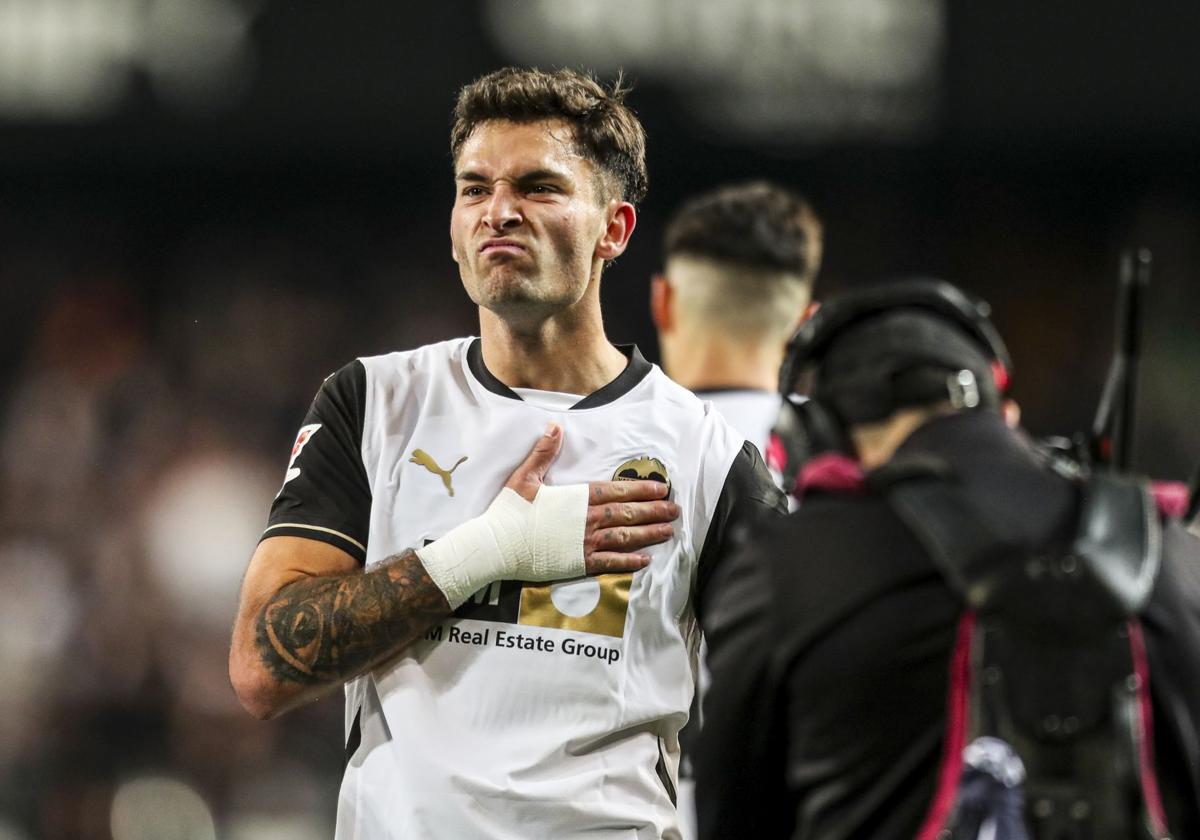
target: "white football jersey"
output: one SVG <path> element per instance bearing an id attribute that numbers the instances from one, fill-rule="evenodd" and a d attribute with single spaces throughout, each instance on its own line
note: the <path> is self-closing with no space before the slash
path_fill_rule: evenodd
<path id="1" fill-rule="evenodd" d="M 785 464 L 788 458 L 787 449 L 781 437 L 789 432 L 776 429 L 784 400 L 778 393 L 747 388 L 720 388 L 716 389 L 701 389 L 694 392 L 699 397 L 712 403 L 723 417 L 750 442 L 754 444 L 763 458 L 774 481 L 786 494 L 789 488 L 783 488 Z M 795 498 L 788 495 L 789 510 L 795 510 L 798 505 Z M 794 400 L 803 401 L 803 397 L 793 396 Z"/>
<path id="2" fill-rule="evenodd" d="M 360 360 L 327 379 L 305 420 L 264 537 L 286 534 L 332 542 L 371 566 L 406 549 L 419 547 L 485 510 L 551 420 L 564 428 L 563 449 L 546 476 L 550 485 L 638 477 L 666 481 L 682 511 L 672 540 L 648 550 L 652 563 L 640 572 L 545 583 L 498 581 L 486 587 L 388 664 L 346 684 L 347 765 L 340 796 L 336 837 L 351 840 L 383 838 L 678 838 L 675 804 L 679 730 L 687 718 L 694 687 L 698 641 L 697 610 L 712 570 L 732 532 L 786 508 L 755 450 L 717 414 L 628 347 L 629 364 L 617 379 L 585 398 L 512 391 L 485 369 L 479 340 L 467 338 Z"/>
<path id="3" fill-rule="evenodd" d="M 697 389 L 696 395 L 702 399 L 712 402 L 724 418 L 746 439 L 755 445 L 764 458 L 768 449 L 771 433 L 777 421 L 782 404 L 782 398 L 775 392 L 746 388 Z"/>

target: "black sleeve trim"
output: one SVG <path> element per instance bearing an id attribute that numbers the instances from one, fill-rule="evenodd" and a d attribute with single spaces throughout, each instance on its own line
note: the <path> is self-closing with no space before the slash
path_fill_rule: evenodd
<path id="1" fill-rule="evenodd" d="M 788 510 L 786 497 L 775 484 L 757 448 L 747 440 L 734 460 L 721 491 L 698 562 L 694 596 L 695 611 L 703 626 L 704 608 L 708 588 L 713 580 L 715 569 L 730 555 L 739 543 L 751 537 L 775 517 L 786 515 Z"/>
<path id="2" fill-rule="evenodd" d="M 294 523 L 280 523 L 267 526 L 259 540 L 277 536 L 293 536 L 305 538 L 327 543 L 345 551 L 356 559 L 360 565 L 365 563 L 366 555 L 366 545 L 335 529 L 317 525 Z"/>
<path id="3" fill-rule="evenodd" d="M 356 712 L 345 746 L 345 762 L 348 766 L 361 744 L 361 706 Z"/>
<path id="4" fill-rule="evenodd" d="M 362 362 L 355 360 L 325 380 L 305 417 L 301 435 L 294 446 L 283 485 L 272 506 L 263 538 L 284 535 L 302 537 L 328 543 L 346 551 L 361 563 L 365 563 L 372 495 L 361 453 L 365 412 L 366 372 Z"/>

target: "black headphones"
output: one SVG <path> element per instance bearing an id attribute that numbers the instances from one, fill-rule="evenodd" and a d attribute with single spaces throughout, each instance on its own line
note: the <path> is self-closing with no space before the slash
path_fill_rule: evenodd
<path id="1" fill-rule="evenodd" d="M 886 417 L 901 405 L 942 394 L 960 407 L 971 408 L 988 404 L 1003 396 L 1009 386 L 1011 361 L 1002 339 L 989 321 L 990 305 L 943 280 L 920 278 L 886 282 L 832 297 L 790 339 L 780 372 L 779 391 L 786 402 L 776 430 L 788 454 L 788 473 L 793 473 L 793 456 L 800 462 L 829 450 L 854 454 L 844 433 L 848 423 Z M 859 381 L 822 381 L 819 369 L 836 343 L 869 319 L 874 323 L 860 332 L 862 345 L 876 344 L 894 364 L 881 362 L 878 369 L 867 369 Z M 888 316 L 907 312 L 957 328 L 933 333 L 924 343 L 887 345 Z M 964 366 L 956 361 L 961 356 L 981 357 L 990 369 L 990 382 L 978 382 L 970 369 L 947 375 L 947 371 Z M 799 400 L 793 396 L 802 378 L 813 378 L 813 399 Z"/>

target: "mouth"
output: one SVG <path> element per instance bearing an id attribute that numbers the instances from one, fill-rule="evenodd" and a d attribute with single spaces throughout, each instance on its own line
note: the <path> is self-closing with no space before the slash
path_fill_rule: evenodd
<path id="1" fill-rule="evenodd" d="M 486 241 L 479 247 L 478 251 L 481 255 L 485 254 L 500 255 L 504 254 L 511 255 L 519 255 L 525 253 L 527 249 L 516 241 L 507 239 L 495 239 Z"/>

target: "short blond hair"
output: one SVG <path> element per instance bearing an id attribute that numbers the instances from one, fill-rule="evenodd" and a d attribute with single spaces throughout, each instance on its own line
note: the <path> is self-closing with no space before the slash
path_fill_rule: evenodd
<path id="1" fill-rule="evenodd" d="M 784 270 L 759 268 L 683 254 L 668 261 L 666 272 L 678 309 L 687 316 L 718 329 L 740 340 L 766 339 L 783 340 L 789 336 L 811 298 L 811 284 L 798 275 Z"/>

